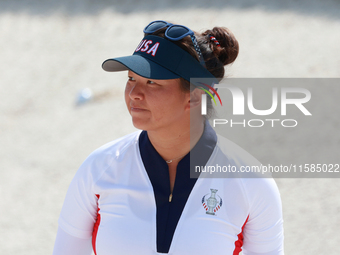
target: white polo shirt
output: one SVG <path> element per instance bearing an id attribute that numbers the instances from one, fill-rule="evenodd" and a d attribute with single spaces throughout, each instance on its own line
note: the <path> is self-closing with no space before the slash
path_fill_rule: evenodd
<path id="1" fill-rule="evenodd" d="M 70 235 L 80 238 L 92 238 L 93 248 L 97 255 L 121 254 L 128 255 L 172 254 L 176 255 L 223 254 L 238 254 L 243 249 L 244 254 L 283 254 L 283 235 L 281 199 L 275 181 L 270 178 L 206 178 L 202 173 L 198 179 L 190 179 L 190 166 L 193 171 L 192 160 L 190 165 L 190 153 L 181 160 L 178 166 L 171 202 L 169 201 L 170 191 L 170 184 L 167 164 L 153 147 L 148 138 L 146 131 L 131 134 L 105 145 L 93 152 L 80 167 L 69 187 L 59 220 L 59 226 Z M 237 166 L 259 164 L 254 158 L 236 145 L 225 139 L 217 136 L 210 126 L 206 125 L 205 131 L 191 153 L 197 152 L 195 161 L 197 165 L 230 164 Z"/>

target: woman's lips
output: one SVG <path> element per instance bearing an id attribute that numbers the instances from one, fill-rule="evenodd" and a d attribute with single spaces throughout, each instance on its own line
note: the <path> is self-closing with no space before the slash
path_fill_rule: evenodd
<path id="1" fill-rule="evenodd" d="M 136 107 L 132 107 L 130 108 L 131 112 L 144 112 L 148 110 L 145 109 Z"/>

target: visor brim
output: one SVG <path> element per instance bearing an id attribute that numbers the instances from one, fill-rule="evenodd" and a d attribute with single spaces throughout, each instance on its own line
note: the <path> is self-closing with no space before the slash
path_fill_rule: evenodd
<path id="1" fill-rule="evenodd" d="M 180 78 L 180 76 L 169 70 L 163 67 L 149 59 L 144 58 L 143 56 L 137 55 L 131 55 L 133 56 L 128 56 L 110 59 L 103 62 L 102 67 L 105 71 L 113 72 L 129 70 L 143 77 L 151 79 L 159 79 L 163 80 Z"/>

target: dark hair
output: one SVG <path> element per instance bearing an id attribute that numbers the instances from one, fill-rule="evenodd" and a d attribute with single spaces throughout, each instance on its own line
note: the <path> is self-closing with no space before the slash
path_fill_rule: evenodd
<path id="1" fill-rule="evenodd" d="M 238 55 L 239 50 L 239 46 L 238 42 L 232 32 L 228 28 L 224 27 L 214 27 L 213 29 L 209 29 L 202 33 L 195 32 L 196 37 L 206 65 L 206 69 L 212 74 L 220 81 L 224 77 L 225 71 L 224 66 L 233 63 L 236 59 Z M 190 37 L 188 36 L 178 41 L 172 41 L 177 45 L 186 51 L 199 61 L 199 58 Z M 194 89 L 196 87 L 193 86 L 187 81 L 181 78 L 181 86 L 184 91 L 189 91 Z M 214 110 L 212 106 L 211 100 L 208 100 L 208 111 L 207 118 L 211 118 L 214 113 Z M 153 33 L 153 35 L 159 36 L 164 38 L 164 35 L 166 28 L 163 28 Z M 216 42 L 214 39 L 210 39 L 211 36 L 216 38 Z"/>

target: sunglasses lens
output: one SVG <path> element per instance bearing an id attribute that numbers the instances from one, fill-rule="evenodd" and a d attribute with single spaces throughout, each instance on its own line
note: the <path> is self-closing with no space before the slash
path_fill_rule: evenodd
<path id="1" fill-rule="evenodd" d="M 159 21 L 152 23 L 147 26 L 144 31 L 146 33 L 152 33 L 162 28 L 166 27 L 167 23 L 162 21 Z"/>
<path id="2" fill-rule="evenodd" d="M 183 35 L 188 35 L 189 29 L 185 27 L 181 26 L 177 26 L 175 25 L 171 27 L 167 30 L 167 35 L 172 38 L 175 39 L 179 39 L 183 38 Z"/>

